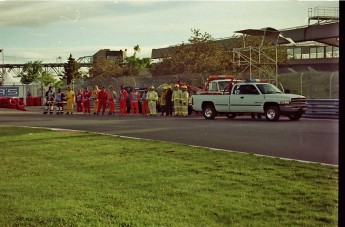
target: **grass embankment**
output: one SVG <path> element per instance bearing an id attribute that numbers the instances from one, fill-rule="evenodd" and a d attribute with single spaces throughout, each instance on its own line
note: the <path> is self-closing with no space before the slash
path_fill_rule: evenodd
<path id="1" fill-rule="evenodd" d="M 210 150 L 169 143 L 125 139 L 88 133 L 60 132 L 36 129 L 8 127 L 1 126 L 0 139 L 0 226 L 8 225 L 53 226 L 61 225 L 124 226 L 229 226 L 337 226 L 338 192 L 338 167 L 288 161 L 245 154 Z"/>

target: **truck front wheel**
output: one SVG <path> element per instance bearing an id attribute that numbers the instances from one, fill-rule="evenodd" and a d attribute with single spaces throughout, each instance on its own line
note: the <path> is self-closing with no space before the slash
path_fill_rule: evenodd
<path id="1" fill-rule="evenodd" d="M 280 114 L 280 110 L 278 106 L 270 106 L 265 109 L 265 115 L 267 120 L 270 121 L 275 121 L 279 120 Z"/>
<path id="2" fill-rule="evenodd" d="M 300 119 L 302 115 L 302 111 L 297 111 L 299 112 L 293 113 L 288 115 L 288 118 L 291 120 L 296 121 Z"/>
<path id="3" fill-rule="evenodd" d="M 216 111 L 213 105 L 206 105 L 203 109 L 203 114 L 205 118 L 205 119 L 209 120 L 210 119 L 214 119 L 216 115 Z"/>

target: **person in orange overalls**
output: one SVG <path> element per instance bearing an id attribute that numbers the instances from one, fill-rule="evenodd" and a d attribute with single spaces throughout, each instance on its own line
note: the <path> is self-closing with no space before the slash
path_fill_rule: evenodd
<path id="1" fill-rule="evenodd" d="M 84 114 L 89 113 L 90 115 L 90 102 L 91 94 L 87 87 L 85 87 L 85 89 L 83 93 L 84 101 L 83 108 L 84 106 Z"/>
<path id="2" fill-rule="evenodd" d="M 139 115 L 139 107 L 138 103 L 140 98 L 140 95 L 136 89 L 134 88 L 130 95 L 131 107 L 131 114 L 134 114 L 134 109 L 137 115 L 138 113 Z"/>
<path id="3" fill-rule="evenodd" d="M 80 113 L 84 112 L 83 111 L 83 105 L 84 99 L 83 94 L 81 89 L 78 89 L 78 91 L 76 95 L 76 96 L 77 112 Z"/>
<path id="4" fill-rule="evenodd" d="M 126 90 L 125 90 L 123 86 L 121 86 L 121 89 L 119 93 L 119 97 L 120 111 L 120 115 L 126 115 L 127 113 L 126 101 L 127 99 L 128 94 Z"/>
<path id="5" fill-rule="evenodd" d="M 95 115 L 98 111 L 98 94 L 100 91 L 97 85 L 96 86 L 95 84 L 94 89 L 92 92 L 92 96 L 94 104 L 94 113 Z"/>
<path id="6" fill-rule="evenodd" d="M 103 86 L 101 91 L 98 94 L 98 100 L 99 102 L 97 114 L 99 115 L 101 108 L 102 110 L 102 114 L 103 116 L 105 111 L 108 98 L 108 95 L 106 91 L 106 88 Z"/>
<path id="7" fill-rule="evenodd" d="M 109 101 L 109 115 L 114 115 L 116 111 L 115 102 L 116 104 L 117 97 L 117 93 L 115 92 L 113 87 L 111 85 L 110 90 L 108 95 Z"/>

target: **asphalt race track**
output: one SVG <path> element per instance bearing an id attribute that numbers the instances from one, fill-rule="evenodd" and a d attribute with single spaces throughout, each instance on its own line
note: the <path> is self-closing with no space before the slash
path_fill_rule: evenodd
<path id="1" fill-rule="evenodd" d="M 138 116 L 76 115 L 42 115 L 43 110 L 42 107 L 28 107 L 28 111 L 20 111 L 4 109 L 0 109 L 0 125 L 34 126 L 39 127 L 61 128 L 104 133 L 133 137 L 182 143 L 186 144 L 216 148 L 278 157 L 338 165 L 339 154 L 339 121 L 331 119 L 313 119 L 303 118 L 298 121 L 291 121 L 287 118 L 283 117 L 277 122 L 269 122 L 264 119 L 251 119 L 250 116 L 243 116 L 233 119 L 229 119 L 225 117 L 218 117 L 214 120 L 206 120 L 200 115 L 194 114 L 187 118 L 177 117 L 158 116 L 154 117 L 146 116 Z"/>

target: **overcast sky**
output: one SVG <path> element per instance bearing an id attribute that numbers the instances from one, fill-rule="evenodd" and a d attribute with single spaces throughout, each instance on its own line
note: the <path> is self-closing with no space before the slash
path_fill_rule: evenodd
<path id="1" fill-rule="evenodd" d="M 138 44 L 141 48 L 140 57 L 151 57 L 151 50 L 187 42 L 189 37 L 192 36 L 191 29 L 195 28 L 210 34 L 215 38 L 231 37 L 235 31 L 250 28 L 258 29 L 268 27 L 279 29 L 308 25 L 308 9 L 318 7 L 339 7 L 339 1 L 298 1 L 294 0 L 276 1 L 164 1 L 123 1 L 62 1 L 22 1 L 0 0 L 0 49 L 4 49 L 5 63 L 23 63 L 35 60 L 41 60 L 45 62 L 58 62 L 57 57 L 62 57 L 62 62 L 66 62 L 70 53 L 76 58 L 92 55 L 100 49 L 123 50 L 128 48 L 128 55 L 133 54 L 133 47 Z"/>

